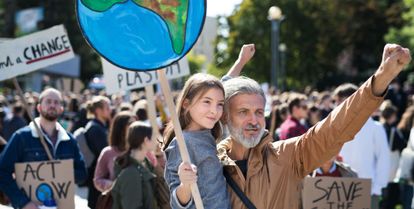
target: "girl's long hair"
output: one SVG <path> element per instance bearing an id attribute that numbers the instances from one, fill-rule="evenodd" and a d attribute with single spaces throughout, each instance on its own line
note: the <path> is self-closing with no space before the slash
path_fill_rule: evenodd
<path id="1" fill-rule="evenodd" d="M 127 167 L 131 164 L 130 159 L 131 150 L 140 149 L 146 137 L 150 140 L 152 135 L 152 130 L 151 126 L 139 121 L 134 121 L 128 128 L 127 134 L 126 138 L 129 146 L 126 152 L 117 158 L 116 160 L 119 166 L 123 169 Z"/>
<path id="2" fill-rule="evenodd" d="M 224 94 L 224 89 L 222 84 L 220 80 L 213 76 L 208 74 L 198 73 L 191 76 L 186 82 L 181 92 L 177 101 L 177 110 L 176 110 L 182 129 L 185 129 L 190 124 L 192 120 L 188 109 L 183 108 L 183 104 L 186 99 L 191 105 L 195 99 L 201 98 L 207 91 L 213 88 L 219 89 Z M 171 120 L 168 124 L 164 133 L 163 150 L 165 150 L 171 142 L 175 135 L 173 125 Z M 219 120 L 214 126 L 211 131 L 213 136 L 218 140 L 222 135 L 222 128 Z"/>
<path id="3" fill-rule="evenodd" d="M 109 145 L 115 147 L 120 151 L 126 151 L 128 147 L 127 138 L 126 139 L 128 125 L 129 126 L 134 120 L 135 122 L 135 117 L 131 112 L 127 111 L 122 111 L 115 116 L 110 127 L 109 135 L 108 140 L 109 138 Z"/>

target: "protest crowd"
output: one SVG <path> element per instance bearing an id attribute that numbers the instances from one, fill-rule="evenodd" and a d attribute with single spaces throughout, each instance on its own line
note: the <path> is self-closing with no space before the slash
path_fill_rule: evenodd
<path id="1" fill-rule="evenodd" d="M 414 87 L 399 82 L 395 78 L 410 61 L 409 50 L 396 45 L 385 45 L 381 67 L 360 86 L 348 83 L 320 92 L 310 89 L 300 92 L 287 91 L 282 93 L 276 89 L 269 89 L 264 92 L 259 84 L 254 80 L 241 76 L 243 67 L 253 56 L 255 51 L 253 43 L 242 47 L 238 60 L 223 78 L 202 74 L 191 75 L 182 90 L 174 93 L 179 119 L 192 163 L 182 163 L 164 96 L 160 92 L 150 104 L 144 91 L 134 91 L 109 95 L 103 91 L 85 90 L 80 94 L 66 93 L 47 86 L 43 92 L 26 92 L 23 99 L 12 92 L 0 95 L 0 203 L 17 208 L 39 208 L 27 195 L 18 188 L 13 176 L 15 162 L 48 160 L 47 154 L 39 143 L 33 123 L 38 123 L 53 159 L 73 159 L 75 184 L 80 187 L 88 188 L 87 205 L 93 209 L 106 208 L 108 198 L 112 199 L 110 208 L 196 208 L 190 187 L 194 183 L 198 185 L 205 208 L 302 208 L 300 182 L 306 177 L 342 177 L 371 179 L 371 208 L 411 208 L 414 182 Z M 155 120 L 151 120 L 149 106 L 153 101 L 156 107 Z M 30 113 L 26 111 L 22 99 L 29 104 Z M 28 114 L 36 118 L 33 122 Z M 241 190 L 244 195 L 236 194 Z"/>

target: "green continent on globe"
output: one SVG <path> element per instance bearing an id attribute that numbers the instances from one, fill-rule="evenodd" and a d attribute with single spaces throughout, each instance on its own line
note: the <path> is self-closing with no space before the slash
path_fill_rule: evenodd
<path id="1" fill-rule="evenodd" d="M 128 0 L 81 0 L 81 1 L 86 7 L 90 9 L 98 12 L 102 12 L 107 10 L 113 6 L 114 4 L 119 3 L 125 2 Z"/>
<path id="2" fill-rule="evenodd" d="M 185 36 L 186 23 L 187 19 L 188 7 L 188 0 L 132 0 L 137 4 L 153 11 L 163 18 L 167 24 L 172 42 L 174 52 L 180 55 L 184 48 Z"/>

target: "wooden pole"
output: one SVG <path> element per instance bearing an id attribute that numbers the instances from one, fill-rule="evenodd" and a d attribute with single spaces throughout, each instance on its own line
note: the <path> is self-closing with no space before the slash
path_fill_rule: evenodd
<path id="1" fill-rule="evenodd" d="M 40 138 L 41 144 L 42 144 L 49 159 L 49 160 L 53 160 L 53 156 L 52 156 L 44 138 L 43 132 L 40 129 L 38 125 L 35 121 L 33 117 L 30 109 L 24 97 L 23 92 L 18 82 L 16 77 L 12 79 L 15 87 L 20 97 L 28 115 L 30 119 L 33 123 Z"/>
<path id="2" fill-rule="evenodd" d="M 191 163 L 186 144 L 185 143 L 182 131 L 182 128 L 179 122 L 172 96 L 171 97 L 171 92 L 165 72 L 165 69 L 160 69 L 162 70 L 158 70 L 158 75 L 162 90 L 169 110 L 171 118 L 174 128 L 174 130 L 179 147 L 179 149 L 183 162 L 186 162 Z M 204 209 L 202 201 L 197 184 L 192 184 L 191 186 L 192 196 L 195 202 L 196 208 L 199 209 Z"/>
<path id="3" fill-rule="evenodd" d="M 156 117 L 156 111 L 155 98 L 154 94 L 153 85 L 148 85 L 150 86 L 145 86 L 145 90 L 146 94 L 148 110 L 148 117 L 152 127 L 153 133 L 153 139 L 157 139 L 159 141 L 160 136 L 159 129 Z"/>

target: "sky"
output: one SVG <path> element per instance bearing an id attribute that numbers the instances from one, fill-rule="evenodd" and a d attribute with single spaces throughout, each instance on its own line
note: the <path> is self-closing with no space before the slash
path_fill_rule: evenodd
<path id="1" fill-rule="evenodd" d="M 206 0 L 207 2 L 207 16 L 214 17 L 215 17 L 218 15 L 225 15 L 227 16 L 231 14 L 235 6 L 236 5 L 242 2 L 242 0 Z"/>

